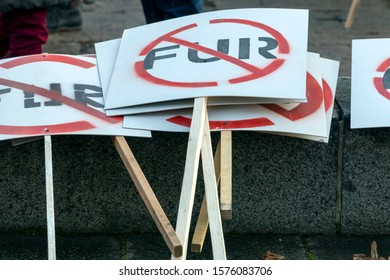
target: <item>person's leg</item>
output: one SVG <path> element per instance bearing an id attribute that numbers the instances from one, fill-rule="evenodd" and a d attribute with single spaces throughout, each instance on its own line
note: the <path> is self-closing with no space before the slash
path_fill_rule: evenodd
<path id="1" fill-rule="evenodd" d="M 19 11 L 12 11 L 3 15 L 6 16 L 9 23 L 10 36 L 9 55 L 11 57 L 43 53 L 42 49 L 48 38 L 48 32 L 46 26 L 46 10 L 21 10 Z"/>
<path id="2" fill-rule="evenodd" d="M 0 13 L 0 59 L 5 57 L 8 52 L 9 48 L 9 35 L 10 37 L 9 31 L 9 27 L 6 19 L 3 14 Z"/>
<path id="3" fill-rule="evenodd" d="M 51 33 L 52 32 L 63 31 L 80 30 L 82 26 L 82 16 L 78 4 L 70 4 L 65 6 L 55 6 L 47 8 L 47 27 Z"/>
<path id="4" fill-rule="evenodd" d="M 163 20 L 163 15 L 161 11 L 157 9 L 156 2 L 155 0 L 141 0 L 142 6 L 143 6 L 143 10 L 146 21 L 147 24 L 157 22 Z"/>
<path id="5" fill-rule="evenodd" d="M 151 23 L 183 16 L 190 15 L 203 12 L 203 0 L 141 0 L 143 7 L 144 13 L 147 23 Z"/>
<path id="6" fill-rule="evenodd" d="M 160 10 L 163 14 L 163 20 L 175 18 L 199 13 L 203 12 L 203 0 L 166 0 L 160 1 L 156 0 L 155 2 L 158 10 Z"/>

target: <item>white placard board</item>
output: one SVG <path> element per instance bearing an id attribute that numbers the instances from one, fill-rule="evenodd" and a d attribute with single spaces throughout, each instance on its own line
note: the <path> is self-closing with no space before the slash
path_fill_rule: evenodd
<path id="1" fill-rule="evenodd" d="M 259 131 L 297 137 L 324 142 L 328 142 L 329 133 L 330 129 L 339 64 L 338 62 L 321 58 L 315 54 L 308 54 L 308 77 L 307 81 L 308 87 L 307 91 L 308 103 L 239 105 L 221 106 L 209 106 L 208 108 L 211 130 L 236 130 Z M 188 132 L 191 121 L 192 109 L 187 109 L 125 116 L 124 123 L 124 127 L 141 128 L 177 132 Z"/>
<path id="2" fill-rule="evenodd" d="M 0 140 L 29 137 L 40 135 L 73 134 L 104 135 L 116 135 L 150 137 L 150 131 L 125 129 L 122 126 L 123 119 L 119 117 L 107 117 L 104 113 L 103 98 L 95 58 L 90 57 L 50 54 L 43 54 L 0 60 Z"/>
<path id="3" fill-rule="evenodd" d="M 385 127 L 390 126 L 390 69 L 390 39 L 363 39 L 361 40 L 353 40 L 352 45 L 352 61 L 351 84 L 351 128 L 362 128 Z"/>
<path id="4" fill-rule="evenodd" d="M 239 9 L 208 12 L 174 19 L 125 30 L 122 36 L 105 103 L 105 109 L 111 109 L 172 100 L 185 99 L 203 96 L 250 97 L 270 98 L 296 102 L 305 100 L 306 61 L 308 26 L 308 11 L 295 9 Z"/>
<path id="5" fill-rule="evenodd" d="M 97 43 L 96 42 L 95 47 L 98 64 L 99 76 L 101 81 L 104 100 L 107 94 L 118 51 L 120 44 L 121 38 Z M 105 112 L 107 116 L 117 116 L 153 112 L 189 108 L 193 106 L 193 99 L 182 99 L 180 100 L 166 101 L 128 107 L 112 109 L 106 109 Z M 208 102 L 209 106 L 216 105 L 249 104 L 264 103 L 274 103 L 282 100 L 281 99 L 246 97 L 209 97 Z"/>

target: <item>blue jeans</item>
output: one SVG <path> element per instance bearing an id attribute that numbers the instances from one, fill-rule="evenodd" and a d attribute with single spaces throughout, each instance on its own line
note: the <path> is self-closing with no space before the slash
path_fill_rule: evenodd
<path id="1" fill-rule="evenodd" d="M 141 0 L 145 17 L 147 23 L 151 23 L 160 21 L 179 17 L 198 13 L 203 12 L 203 0 Z"/>

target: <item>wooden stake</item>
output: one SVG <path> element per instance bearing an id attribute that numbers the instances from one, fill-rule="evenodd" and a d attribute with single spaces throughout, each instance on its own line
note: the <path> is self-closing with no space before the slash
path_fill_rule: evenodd
<path id="1" fill-rule="evenodd" d="M 46 188 L 46 193 L 47 227 L 48 249 L 48 260 L 56 260 L 56 251 L 55 228 L 55 222 L 54 199 L 54 192 L 53 179 L 52 156 L 52 144 L 50 135 L 44 135 L 45 159 L 45 166 Z"/>
<path id="2" fill-rule="evenodd" d="M 183 246 L 183 255 L 179 258 L 172 255 L 172 259 L 186 259 L 190 226 L 195 193 L 197 176 L 199 165 L 200 153 L 202 144 L 206 113 L 207 105 L 207 97 L 200 97 L 195 99 L 191 125 L 189 135 L 185 166 L 183 179 L 176 226 L 176 232 Z"/>
<path id="3" fill-rule="evenodd" d="M 205 193 L 207 205 L 207 211 L 209 220 L 211 240 L 212 241 L 213 259 L 216 260 L 226 260 L 226 256 L 224 239 L 223 232 L 219 202 L 217 184 L 214 166 L 213 156 L 210 133 L 208 116 L 206 112 L 202 146 L 201 152 L 202 158 L 202 166 L 204 179 L 205 189 Z"/>
<path id="4" fill-rule="evenodd" d="M 350 29 L 352 27 L 354 20 L 357 9 L 360 3 L 360 0 L 353 0 L 350 7 L 347 18 L 345 23 L 345 27 L 346 29 Z"/>
<path id="5" fill-rule="evenodd" d="M 113 139 L 114 144 L 124 164 L 145 204 L 164 239 L 172 255 L 176 257 L 181 257 L 183 253 L 183 247 L 171 224 L 161 206 L 134 156 L 126 140 L 123 136 L 115 136 Z"/>
<path id="6" fill-rule="evenodd" d="M 221 131 L 221 180 L 220 189 L 221 187 L 220 196 L 221 214 L 223 219 L 232 219 L 232 131 Z"/>
<path id="7" fill-rule="evenodd" d="M 191 251 L 198 253 L 202 251 L 205 238 L 208 228 L 209 223 L 208 218 L 207 209 L 207 205 L 205 196 L 204 195 L 199 215 L 192 240 Z M 218 143 L 214 157 L 214 165 L 217 187 L 221 177 L 221 163 L 220 165 L 221 159 L 221 139 Z"/>

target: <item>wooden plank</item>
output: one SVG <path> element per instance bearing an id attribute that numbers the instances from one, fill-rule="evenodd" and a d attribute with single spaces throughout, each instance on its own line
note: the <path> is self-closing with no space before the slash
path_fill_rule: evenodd
<path id="1" fill-rule="evenodd" d="M 113 139 L 114 144 L 124 164 L 145 204 L 164 239 L 172 255 L 179 257 L 182 255 L 183 251 L 182 245 L 172 226 L 167 217 L 155 195 L 145 176 L 137 162 L 126 140 L 123 136 L 115 136 Z"/>
<path id="2" fill-rule="evenodd" d="M 202 165 L 205 188 L 205 193 L 207 205 L 207 210 L 209 221 L 210 233 L 211 237 L 212 245 L 213 256 L 214 260 L 226 260 L 226 253 L 223 232 L 221 216 L 219 204 L 218 192 L 215 173 L 211 140 L 208 117 L 206 112 L 202 146 L 201 152 L 202 158 Z"/>
<path id="3" fill-rule="evenodd" d="M 199 215 L 192 240 L 191 251 L 198 253 L 202 251 L 205 238 L 208 228 L 209 223 L 208 219 L 207 210 L 207 205 L 205 196 L 204 195 L 202 202 Z M 217 187 L 221 177 L 220 166 L 221 144 L 220 146 L 221 141 L 219 141 L 216 150 L 214 157 L 214 166 L 217 183 Z"/>
<path id="4" fill-rule="evenodd" d="M 350 7 L 345 24 L 345 28 L 348 29 L 350 29 L 352 27 L 356 13 L 357 10 L 359 5 L 360 5 L 361 0 L 353 0 Z"/>
<path id="5" fill-rule="evenodd" d="M 220 194 L 220 200 L 221 214 L 223 219 L 232 219 L 232 131 L 221 131 L 221 171 Z"/>
<path id="6" fill-rule="evenodd" d="M 194 99 L 194 106 L 191 125 L 189 135 L 186 158 L 182 187 L 176 224 L 176 232 L 183 246 L 183 255 L 179 258 L 172 256 L 172 259 L 186 259 L 188 245 L 189 233 L 195 193 L 197 176 L 198 172 L 201 148 L 202 144 L 206 113 L 207 101 L 207 97 L 200 97 Z"/>
<path id="7" fill-rule="evenodd" d="M 56 260 L 56 251 L 55 228 L 55 221 L 54 198 L 54 189 L 53 178 L 52 155 L 52 144 L 50 135 L 45 135 L 44 138 L 45 160 L 45 167 L 46 189 L 46 199 L 47 221 L 47 227 L 48 249 L 48 260 Z"/>

